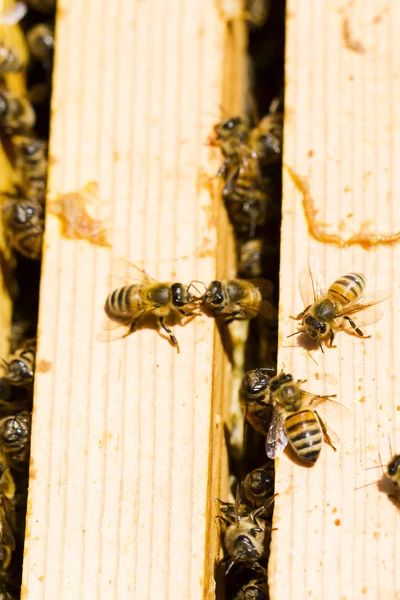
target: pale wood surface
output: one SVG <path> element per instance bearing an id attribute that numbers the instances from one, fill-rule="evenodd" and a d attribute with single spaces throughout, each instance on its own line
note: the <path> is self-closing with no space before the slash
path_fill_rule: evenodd
<path id="1" fill-rule="evenodd" d="M 181 355 L 153 330 L 144 328 L 125 340 L 104 344 L 95 339 L 104 319 L 103 306 L 108 291 L 107 278 L 113 256 L 127 258 L 161 280 L 206 281 L 233 274 L 233 247 L 225 216 L 204 183 L 204 174 L 216 174 L 220 154 L 204 145 L 214 123 L 219 119 L 221 102 L 229 113 L 242 111 L 242 78 L 245 41 L 243 22 L 227 27 L 213 0 L 187 2 L 183 0 L 117 0 L 112 2 L 61 0 L 58 9 L 50 158 L 49 201 L 59 194 L 80 190 L 90 182 L 98 183 L 98 199 L 87 208 L 109 228 L 112 250 L 83 241 L 62 238 L 57 217 L 50 213 L 47 218 L 40 305 L 38 365 L 34 404 L 31 472 L 22 596 L 29 599 L 104 598 L 212 598 L 217 535 L 215 496 L 223 496 L 227 487 L 227 466 L 223 440 L 224 405 L 229 397 L 229 371 L 213 321 L 202 317 L 184 327 L 175 326 Z M 235 71 L 227 70 L 232 50 L 236 53 Z"/>
<path id="2" fill-rule="evenodd" d="M 400 277 L 400 247 L 396 245 L 365 250 L 357 245 L 345 249 L 316 242 L 309 236 L 300 194 L 286 170 L 284 184 L 281 272 L 279 367 L 283 366 L 297 378 L 308 378 L 305 388 L 316 393 L 338 393 L 338 398 L 349 410 L 328 417 L 328 423 L 342 439 L 336 454 L 326 444 L 315 468 L 309 469 L 294 465 L 285 454 L 277 463 L 276 490 L 279 494 L 275 505 L 272 553 L 269 569 L 272 600 L 295 598 L 320 600 L 381 599 L 400 598 L 400 531 L 398 510 L 375 485 L 355 490 L 378 479 L 381 470 L 365 470 L 379 463 L 379 451 L 385 465 L 389 459 L 388 435 L 394 450 L 400 450 L 398 377 L 400 358 L 397 348 L 400 329 L 398 301 Z M 398 162 L 400 147 L 400 44 L 397 25 L 400 21 L 400 3 L 375 0 L 344 3 L 336 1 L 287 0 L 285 163 L 296 173 L 307 178 L 320 220 L 331 224 L 330 231 L 347 239 L 362 228 L 378 234 L 400 231 L 399 179 Z M 323 257 L 328 285 L 338 276 L 352 270 L 359 270 L 367 276 L 367 290 L 387 289 L 395 291 L 394 297 L 382 305 L 383 319 L 367 329 L 373 338 L 362 341 L 341 332 L 336 338 L 337 348 L 309 354 L 285 337 L 296 330 L 296 324 L 288 316 L 298 314 L 303 308 L 298 286 L 298 276 L 307 263 L 308 249 L 312 244 Z"/>

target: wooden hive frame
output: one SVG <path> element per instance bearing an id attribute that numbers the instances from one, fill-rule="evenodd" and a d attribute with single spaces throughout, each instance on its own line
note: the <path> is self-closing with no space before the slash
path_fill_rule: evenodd
<path id="1" fill-rule="evenodd" d="M 341 440 L 336 454 L 326 444 L 317 464 L 311 469 L 300 468 L 284 456 L 277 462 L 276 490 L 279 494 L 275 506 L 272 548 L 269 570 L 271 598 L 323 599 L 378 598 L 399 598 L 399 517 L 397 509 L 375 484 L 362 487 L 382 477 L 380 470 L 366 470 L 379 464 L 379 452 L 385 464 L 390 458 L 388 435 L 394 449 L 399 450 L 399 404 L 397 386 L 400 359 L 397 344 L 399 332 L 398 290 L 400 282 L 399 255 L 400 208 L 397 200 L 400 182 L 396 162 L 400 146 L 399 78 L 400 56 L 395 24 L 400 18 L 399 2 L 321 2 L 287 0 L 287 13 L 283 220 L 282 224 L 279 356 L 278 366 L 292 372 L 296 378 L 307 379 L 307 389 L 315 393 L 335 394 L 348 409 L 328 415 L 328 425 L 335 429 Z M 285 337 L 297 330 L 289 315 L 297 315 L 303 308 L 298 286 L 299 273 L 306 266 L 309 248 L 321 257 L 327 285 L 346 272 L 359 270 L 367 276 L 367 295 L 381 289 L 395 292 L 394 297 L 382 304 L 383 318 L 368 329 L 372 339 L 361 340 L 342 333 L 336 336 L 336 349 L 309 353 Z"/>
<path id="2" fill-rule="evenodd" d="M 213 569 L 218 550 L 215 497 L 227 491 L 227 464 L 223 428 L 230 391 L 229 368 L 213 319 L 199 318 L 185 327 L 174 327 L 181 349 L 180 355 L 155 330 L 143 329 L 126 339 L 106 345 L 96 339 L 104 318 L 103 305 L 108 292 L 107 279 L 114 257 L 127 258 L 161 280 L 204 281 L 234 274 L 232 235 L 217 197 L 211 196 L 206 177 L 218 171 L 219 153 L 205 146 L 222 104 L 230 114 L 243 112 L 246 35 L 244 22 L 226 23 L 222 9 L 212 0 L 188 3 L 183 0 L 121 0 L 100 3 L 95 0 L 61 0 L 58 4 L 46 230 L 43 257 L 26 539 L 22 598 L 213 598 L 214 590 Z M 57 203 L 67 193 L 79 194 L 90 189 L 93 198 L 87 209 L 108 228 L 110 247 L 101 247 L 84 239 L 66 239 L 55 211 Z"/>

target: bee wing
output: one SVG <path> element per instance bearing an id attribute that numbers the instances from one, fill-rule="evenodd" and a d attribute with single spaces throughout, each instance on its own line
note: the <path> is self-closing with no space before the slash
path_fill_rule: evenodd
<path id="1" fill-rule="evenodd" d="M 392 296 L 394 292 L 384 291 L 379 291 L 374 294 L 362 298 L 355 302 L 351 303 L 344 307 L 340 313 L 340 316 L 348 316 L 356 313 L 360 311 L 366 311 L 367 309 L 375 307 L 375 305 L 382 302 Z M 374 309 L 374 313 L 379 313 L 381 312 Z"/>
<path id="2" fill-rule="evenodd" d="M 273 460 L 281 454 L 285 448 L 288 442 L 286 435 L 283 431 L 280 438 L 275 441 L 271 443 L 266 440 L 266 453 L 268 457 Z"/>
<path id="3" fill-rule="evenodd" d="M 320 259 L 316 254 L 310 251 L 309 256 L 308 262 L 309 272 L 313 289 L 314 301 L 319 300 L 326 292 L 323 276 L 323 273 Z"/>
<path id="4" fill-rule="evenodd" d="M 134 284 L 147 285 L 157 283 L 159 282 L 157 280 L 149 276 L 146 272 L 127 260 L 119 258 L 112 259 L 111 269 L 111 273 L 109 277 L 109 284 L 110 288 L 120 287 L 121 285 Z"/>
<path id="5" fill-rule="evenodd" d="M 280 439 L 284 431 L 284 420 L 282 415 L 278 408 L 274 406 L 274 409 L 270 425 L 267 436 L 267 443 L 273 443 Z"/>
<path id="6" fill-rule="evenodd" d="M 310 277 L 310 272 L 308 268 L 304 268 L 300 273 L 299 278 L 298 284 L 299 282 L 299 287 L 300 293 L 304 306 L 304 307 L 308 307 L 314 303 L 314 294 L 312 284 Z"/>

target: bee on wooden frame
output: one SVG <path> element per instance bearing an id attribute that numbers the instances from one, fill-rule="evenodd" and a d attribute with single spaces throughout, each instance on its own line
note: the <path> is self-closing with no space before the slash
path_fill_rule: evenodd
<path id="1" fill-rule="evenodd" d="M 32 57 L 43 64 L 46 69 L 50 70 L 53 56 L 54 44 L 54 28 L 51 24 L 45 23 L 39 23 L 34 26 L 27 32 L 26 37 L 29 50 Z"/>
<path id="2" fill-rule="evenodd" d="M 22 412 L 17 414 L 6 417 L 0 420 L 0 452 L 5 462 L 10 468 L 19 470 L 27 467 L 29 459 L 30 438 L 31 424 L 31 415 L 27 412 Z"/>
<path id="3" fill-rule="evenodd" d="M 149 315 L 153 315 L 157 318 L 159 326 L 168 334 L 171 342 L 179 351 L 178 341 L 164 320 L 173 312 L 181 318 L 193 317 L 200 313 L 195 311 L 200 301 L 200 296 L 196 297 L 192 292 L 195 288 L 193 282 L 188 286 L 179 283 L 159 282 L 137 267 L 127 261 L 116 260 L 114 264 L 114 274 L 117 278 L 117 270 L 125 275 L 124 279 L 125 285 L 113 290 L 107 297 L 104 309 L 108 319 L 102 329 L 108 330 L 107 341 L 124 337 L 134 332 L 140 323 Z"/>
<path id="4" fill-rule="evenodd" d="M 229 218 L 235 230 L 235 233 L 246 233 L 249 238 L 254 238 L 257 227 L 263 227 L 267 221 L 269 214 L 268 209 L 271 203 L 271 197 L 265 183 L 260 174 L 255 160 L 252 157 L 246 164 L 246 166 L 242 165 L 232 171 L 227 179 L 224 187 L 222 193 L 223 200 L 228 213 Z"/>
<path id="5" fill-rule="evenodd" d="M 44 205 L 46 191 L 47 171 L 48 162 L 47 161 L 47 143 L 31 133 L 28 134 L 14 135 L 12 140 L 17 156 L 16 168 L 21 173 L 22 179 L 22 185 L 25 197 L 30 200 L 36 200 Z"/>
<path id="6" fill-rule="evenodd" d="M 227 174 L 233 174 L 243 164 L 247 165 L 248 160 L 252 154 L 250 149 L 247 144 L 249 139 L 250 129 L 246 123 L 239 117 L 233 117 L 225 120 L 219 123 L 214 126 L 215 137 L 210 141 L 210 145 L 219 147 L 225 159 L 218 172 L 217 177 L 225 176 Z"/>
<path id="7" fill-rule="evenodd" d="M 269 498 L 273 497 L 275 472 L 273 462 L 269 462 L 259 468 L 255 469 L 246 475 L 243 484 L 243 496 L 246 502 L 253 506 L 253 508 L 258 508 L 265 505 Z"/>
<path id="8" fill-rule="evenodd" d="M 288 443 L 298 460 L 311 466 L 317 461 L 322 447 L 322 443 L 324 439 L 331 447 L 336 452 L 331 437 L 337 438 L 335 433 L 329 432 L 325 424 L 317 411 L 317 407 L 332 400 L 337 395 L 327 395 L 321 396 L 312 394 L 301 389 L 301 384 L 305 382 L 300 380 L 295 382 L 292 375 L 281 372 L 270 380 L 268 385 L 269 397 L 269 402 L 273 407 L 272 419 L 268 429 L 266 444 L 267 456 L 271 459 L 277 459 Z"/>
<path id="9" fill-rule="evenodd" d="M 39 202 L 23 198 L 16 195 L 2 194 L 9 198 L 3 205 L 2 210 L 3 221 L 6 233 L 10 246 L 19 253 L 27 258 L 34 260 L 39 260 L 41 256 L 43 234 L 44 230 L 43 209 Z"/>
<path id="10" fill-rule="evenodd" d="M 34 110 L 28 99 L 13 92 L 2 89 L 0 92 L 0 127 L 4 130 L 7 135 L 11 135 L 25 131 L 31 130 L 35 126 L 36 116 Z"/>
<path id="11" fill-rule="evenodd" d="M 313 293 L 313 300 L 309 297 L 308 292 L 309 287 L 301 281 L 300 289 L 306 308 L 293 319 L 300 320 L 302 329 L 288 337 L 302 333 L 307 333 L 311 340 L 317 342 L 323 352 L 321 341 L 325 341 L 327 347 L 333 347 L 335 333 L 340 330 L 352 331 L 359 337 L 367 337 L 360 328 L 361 320 L 358 324 L 353 320 L 353 316 L 362 311 L 366 311 L 363 316 L 362 323 L 366 325 L 377 321 L 381 314 L 374 309 L 372 313 L 368 310 L 389 297 L 391 294 L 387 292 L 379 292 L 367 298 L 363 297 L 366 284 L 364 276 L 358 272 L 349 273 L 340 277 L 331 284 L 327 291 L 325 290 L 320 262 L 316 256 L 309 256 L 309 273 L 311 278 Z"/>
<path id="12" fill-rule="evenodd" d="M 264 248 L 264 239 L 262 238 L 247 239 L 246 241 L 238 240 L 238 273 L 241 278 L 258 278 L 262 276 L 263 270 Z"/>
<path id="13" fill-rule="evenodd" d="M 277 311 L 269 299 L 273 292 L 273 285 L 270 281 L 263 279 L 243 280 L 245 279 L 228 279 L 230 280 L 213 281 L 207 288 L 206 292 L 203 297 L 203 308 L 217 318 L 223 319 L 226 325 L 235 320 L 251 319 L 259 315 L 262 315 L 271 320 L 275 320 L 277 316 Z"/>
<path id="14" fill-rule="evenodd" d="M 272 414 L 272 405 L 270 402 L 270 391 L 269 387 L 272 377 L 276 375 L 276 369 L 273 367 L 264 367 L 248 371 L 243 378 L 240 390 L 240 401 L 245 417 L 255 430 L 263 435 L 267 436 Z"/>
<path id="15" fill-rule="evenodd" d="M 233 564 L 238 562 L 258 564 L 264 560 L 266 556 L 266 537 L 270 530 L 270 526 L 263 518 L 267 507 L 273 503 L 274 499 L 273 497 L 264 506 L 252 511 L 244 516 L 240 516 L 239 512 L 239 508 L 241 504 L 239 487 L 236 495 L 234 519 L 220 518 L 227 527 L 223 533 L 223 541 L 227 556 L 226 560 L 230 563 L 225 573 L 228 573 Z"/>
<path id="16" fill-rule="evenodd" d="M 36 339 L 26 340 L 24 345 L 8 358 L 8 360 L 3 362 L 5 366 L 5 376 L 10 383 L 14 386 L 32 386 L 33 382 L 35 365 L 36 349 Z"/>

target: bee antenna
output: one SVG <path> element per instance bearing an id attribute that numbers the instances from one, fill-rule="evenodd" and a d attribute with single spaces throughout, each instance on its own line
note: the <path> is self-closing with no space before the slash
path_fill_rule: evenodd
<path id="1" fill-rule="evenodd" d="M 320 341 L 320 339 L 318 339 L 318 341 L 320 348 L 322 352 L 323 354 L 324 352 L 324 351 Z"/>
<path id="2" fill-rule="evenodd" d="M 301 333 L 308 333 L 308 330 L 300 330 L 296 332 L 292 334 L 286 337 L 288 338 L 292 337 Z"/>
<path id="3" fill-rule="evenodd" d="M 388 439 L 390 454 L 392 457 L 392 450 L 390 436 L 388 433 Z"/>

